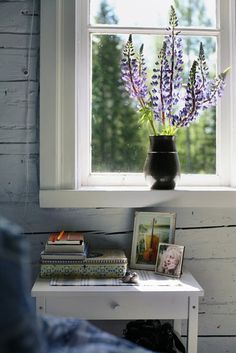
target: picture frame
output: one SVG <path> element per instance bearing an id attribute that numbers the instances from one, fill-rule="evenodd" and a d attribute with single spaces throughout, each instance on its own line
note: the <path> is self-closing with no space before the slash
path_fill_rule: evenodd
<path id="1" fill-rule="evenodd" d="M 156 260 L 158 250 L 158 246 L 159 242 L 164 243 L 174 243 L 175 230 L 176 222 L 176 213 L 166 212 L 135 212 L 134 223 L 132 246 L 131 252 L 130 267 L 132 268 L 148 270 L 155 270 Z"/>
<path id="2" fill-rule="evenodd" d="M 184 252 L 185 248 L 184 246 L 180 245 L 173 244 L 159 243 L 158 249 L 158 253 L 156 262 L 155 273 L 158 274 L 171 277 L 180 278 L 182 273 L 182 268 L 184 256 Z"/>

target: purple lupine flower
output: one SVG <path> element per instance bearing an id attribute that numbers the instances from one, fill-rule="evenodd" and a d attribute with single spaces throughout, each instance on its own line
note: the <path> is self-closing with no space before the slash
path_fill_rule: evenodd
<path id="1" fill-rule="evenodd" d="M 148 96 L 147 75 L 147 69 L 145 65 L 145 62 L 143 54 L 143 45 L 140 49 L 139 55 L 136 54 L 134 49 L 132 40 L 132 36 L 130 34 L 129 39 L 124 48 L 123 53 L 123 57 L 121 62 L 121 66 L 122 78 L 125 83 L 125 87 L 128 92 L 132 98 L 136 98 L 140 106 L 143 107 L 145 104 L 144 99 Z"/>
<path id="2" fill-rule="evenodd" d="M 178 118 L 175 119 L 175 127 L 189 126 L 191 122 L 197 119 L 202 111 L 208 109 L 208 108 L 217 104 L 217 99 L 222 96 L 223 91 L 225 86 L 225 78 L 229 69 L 226 70 L 214 79 L 208 79 L 208 68 L 206 64 L 205 59 L 204 50 L 202 44 L 200 44 L 200 47 L 198 60 L 195 60 L 191 68 L 190 72 L 184 101 L 185 101 L 184 107 L 180 110 Z"/>
<path id="3" fill-rule="evenodd" d="M 183 106 L 178 109 L 181 99 L 183 64 L 183 49 L 182 38 L 178 35 L 181 33 L 175 30 L 178 25 L 178 20 L 173 6 L 171 6 L 169 25 L 167 29 L 170 33 L 164 37 L 163 44 L 154 67 L 149 89 L 147 83 L 147 69 L 143 54 L 143 44 L 138 54 L 135 53 L 131 34 L 124 48 L 121 66 L 122 76 L 125 86 L 131 97 L 136 99 L 138 103 L 138 107 L 141 114 L 140 122 L 149 122 L 155 136 L 158 131 L 155 125 L 161 126 L 160 134 L 175 134 L 176 130 L 181 127 L 189 126 L 191 122 L 197 119 L 202 111 L 216 105 L 218 97 L 221 97 L 225 86 L 225 79 L 229 68 L 214 79 L 209 79 L 209 70 L 206 62 L 204 50 L 202 43 L 200 43 L 199 56 L 193 63 L 191 67 L 183 101 Z"/>
<path id="4" fill-rule="evenodd" d="M 161 50 L 158 57 L 158 60 L 155 65 L 154 72 L 151 83 L 152 87 L 152 102 L 154 114 L 155 119 L 160 121 L 161 123 L 165 124 L 165 112 L 168 108 L 169 103 L 168 99 L 169 95 L 170 75 L 170 71 L 169 64 L 167 59 L 166 50 L 166 43 L 164 42 Z"/>
<path id="5" fill-rule="evenodd" d="M 172 27 L 168 28 L 171 30 L 171 34 L 165 36 L 162 48 L 159 55 L 159 60 L 156 64 L 152 78 L 151 85 L 155 87 L 152 91 L 152 100 L 155 119 L 165 125 L 167 119 L 169 125 L 173 125 L 173 108 L 179 103 L 180 97 L 180 92 L 182 85 L 182 78 L 181 74 L 183 70 L 183 58 L 182 39 L 178 37 L 178 33 L 175 32 L 174 27 L 177 21 L 175 13 L 174 12 L 175 19 L 170 21 Z"/>

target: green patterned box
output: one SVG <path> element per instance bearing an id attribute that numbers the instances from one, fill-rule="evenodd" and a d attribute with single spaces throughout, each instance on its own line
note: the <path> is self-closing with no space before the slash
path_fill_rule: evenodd
<path id="1" fill-rule="evenodd" d="M 41 260 L 40 277 L 44 278 L 59 277 L 84 278 L 118 278 L 123 276 L 127 270 L 127 265 L 128 261 L 125 255 L 124 251 L 115 249 L 107 249 L 103 250 L 97 250 L 92 252 L 89 257 L 83 260 Z"/>

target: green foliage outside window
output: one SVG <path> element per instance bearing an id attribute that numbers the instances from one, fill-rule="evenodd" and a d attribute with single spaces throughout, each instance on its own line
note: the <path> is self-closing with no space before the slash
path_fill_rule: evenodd
<path id="1" fill-rule="evenodd" d="M 139 128 L 138 123 L 136 108 L 126 92 L 120 76 L 120 62 L 123 42 L 118 35 L 93 35 L 92 58 L 92 172 L 142 172 L 148 146 L 147 133 L 143 128 Z M 180 129 L 177 135 L 177 143 L 181 164 L 181 173 L 203 173 L 208 174 L 215 173 L 216 167 L 216 132 L 215 109 L 210 109 L 199 120 L 188 128 Z M 195 1 L 185 0 L 184 2 L 175 0 L 175 5 L 177 13 L 183 25 L 190 26 L 195 9 L 204 20 L 204 5 L 202 0 Z M 117 22 L 113 13 L 104 0 L 101 4 L 99 15 L 100 23 L 108 23 L 113 24 Z M 198 54 L 199 46 L 194 38 L 187 38 L 185 51 Z M 209 53 L 214 52 L 214 40 L 206 38 Z M 206 18 L 204 24 L 208 26 L 210 20 Z"/>

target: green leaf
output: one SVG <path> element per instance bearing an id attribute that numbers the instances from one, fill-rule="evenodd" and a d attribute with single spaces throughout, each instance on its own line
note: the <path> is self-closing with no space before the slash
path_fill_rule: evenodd
<path id="1" fill-rule="evenodd" d="M 171 4 L 170 15 L 170 17 L 169 22 L 170 26 L 174 28 L 178 26 L 178 21 L 175 9 Z"/>
<path id="2" fill-rule="evenodd" d="M 227 67 L 229 68 L 226 68 L 223 72 L 219 74 L 219 78 L 224 81 L 228 73 L 231 69 L 231 67 Z"/>

